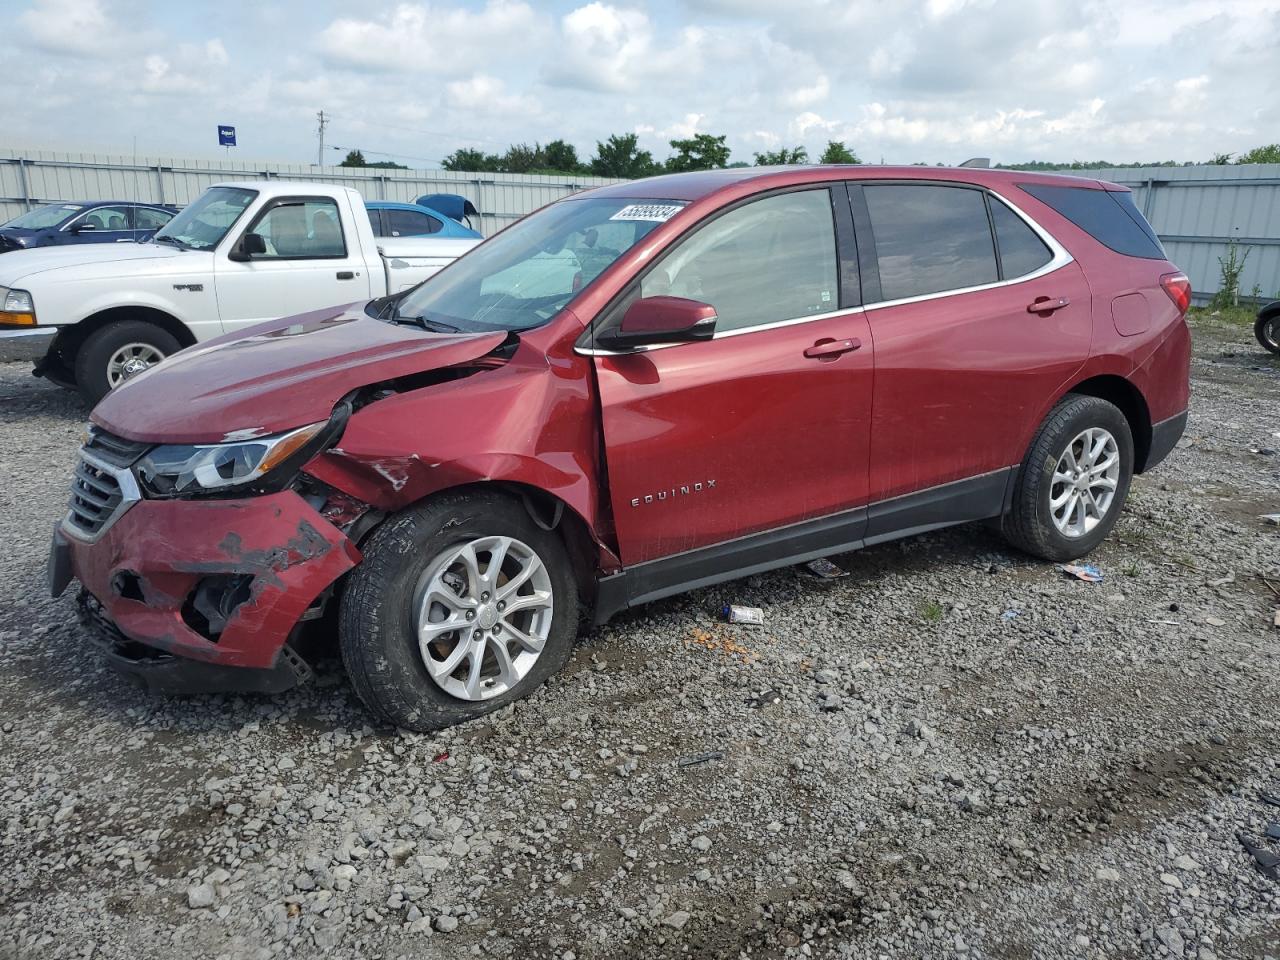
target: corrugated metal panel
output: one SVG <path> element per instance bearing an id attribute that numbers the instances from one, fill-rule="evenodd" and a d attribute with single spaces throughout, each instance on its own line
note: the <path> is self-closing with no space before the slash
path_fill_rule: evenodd
<path id="1" fill-rule="evenodd" d="M 16 216 L 38 202 L 83 199 L 115 199 L 186 204 L 215 182 L 239 179 L 274 179 L 336 183 L 356 188 L 366 199 L 410 202 L 423 194 L 447 192 L 467 196 L 482 214 L 476 227 L 487 236 L 531 211 L 572 193 L 617 181 L 604 178 L 500 174 L 478 174 L 443 171 L 351 169 L 229 160 L 193 160 L 178 158 L 130 158 L 106 155 L 0 149 L 0 222 Z"/>
<path id="2" fill-rule="evenodd" d="M 1229 240 L 1235 240 L 1247 258 L 1240 285 L 1241 295 L 1249 296 L 1256 288 L 1263 299 L 1280 297 L 1280 164 L 1121 168 L 1071 171 L 1071 175 L 1101 179 L 1125 185 L 1133 191 L 1135 200 L 1164 242 L 1171 260 L 1186 272 L 1200 302 L 1219 290 L 1221 277 L 1219 258 L 1227 257 Z"/>

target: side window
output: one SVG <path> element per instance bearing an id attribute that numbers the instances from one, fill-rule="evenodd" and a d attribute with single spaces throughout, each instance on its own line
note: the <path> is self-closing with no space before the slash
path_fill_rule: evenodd
<path id="1" fill-rule="evenodd" d="M 1004 279 L 1011 280 L 1031 273 L 1048 263 L 1052 258 L 1052 253 L 1032 228 L 1007 206 L 994 197 L 990 197 L 990 208 L 997 239 Z"/>
<path id="2" fill-rule="evenodd" d="M 397 209 L 383 210 L 388 226 L 388 236 L 414 236 L 425 235 L 439 232 L 442 228 L 442 222 L 427 214 Z"/>
<path id="3" fill-rule="evenodd" d="M 324 198 L 305 199 L 286 199 L 266 210 L 250 229 L 261 236 L 266 240 L 267 253 L 258 255 L 255 259 L 296 259 L 345 257 L 346 251 L 337 204 L 332 200 Z"/>
<path id="4" fill-rule="evenodd" d="M 124 207 L 99 207 L 91 210 L 71 223 L 72 227 L 84 225 L 91 226 L 95 232 L 128 230 L 128 210 Z"/>
<path id="5" fill-rule="evenodd" d="M 993 241 L 982 192 L 975 189 L 928 185 L 867 184 L 864 190 L 878 255 L 882 300 L 896 300 L 997 282 L 998 276 Z"/>
<path id="6" fill-rule="evenodd" d="M 156 208 L 142 207 L 134 207 L 135 219 L 134 228 L 138 230 L 155 230 L 165 225 L 174 216 L 170 212 Z"/>
<path id="7" fill-rule="evenodd" d="M 641 281 L 640 297 L 673 295 L 712 304 L 718 313 L 717 331 L 733 330 L 834 311 L 839 304 L 835 233 L 829 190 L 825 188 L 776 195 L 749 203 L 722 215 L 681 242 Z"/>
<path id="8" fill-rule="evenodd" d="M 1052 208 L 1101 243 L 1119 254 L 1148 259 L 1165 259 L 1165 253 L 1156 235 L 1134 203 L 1130 191 L 1117 192 L 1083 187 L 1064 187 L 1035 184 L 1020 184 L 1021 189 Z"/>

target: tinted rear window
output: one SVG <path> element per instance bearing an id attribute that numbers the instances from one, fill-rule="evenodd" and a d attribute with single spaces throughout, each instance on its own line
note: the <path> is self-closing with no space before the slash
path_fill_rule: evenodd
<path id="1" fill-rule="evenodd" d="M 992 217 L 998 243 L 1004 279 L 1012 280 L 1033 272 L 1048 263 L 1052 258 L 1052 253 L 1030 226 L 1002 202 L 992 197 L 990 203 Z"/>
<path id="2" fill-rule="evenodd" d="M 982 192 L 975 189 L 928 185 L 867 185 L 863 188 L 875 239 L 883 300 L 895 300 L 994 283 L 998 278 L 994 247 Z"/>
<path id="3" fill-rule="evenodd" d="M 1134 204 L 1130 193 L 1085 188 L 1022 184 L 1021 189 L 1048 205 L 1103 244 L 1118 253 L 1129 256 L 1151 259 L 1165 259 L 1166 255 L 1155 233 Z"/>

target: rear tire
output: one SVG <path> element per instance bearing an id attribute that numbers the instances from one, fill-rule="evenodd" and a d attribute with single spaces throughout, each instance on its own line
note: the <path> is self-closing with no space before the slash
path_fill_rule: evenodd
<path id="1" fill-rule="evenodd" d="M 110 323 L 91 333 L 81 345 L 75 357 L 76 386 L 89 405 L 94 405 L 116 386 L 182 348 L 174 336 L 160 327 L 142 320 L 124 320 Z"/>
<path id="2" fill-rule="evenodd" d="M 1276 312 L 1263 317 L 1259 317 L 1255 323 L 1255 335 L 1259 343 L 1270 352 L 1280 355 L 1280 312 Z"/>
<path id="3" fill-rule="evenodd" d="M 1069 394 L 1050 411 L 1018 472 L 1011 510 L 1002 518 L 1002 533 L 1013 546 L 1040 558 L 1056 562 L 1077 559 L 1093 550 L 1111 531 L 1125 502 L 1133 474 L 1134 448 L 1130 427 L 1123 413 L 1111 403 L 1095 397 Z"/>
<path id="4" fill-rule="evenodd" d="M 521 504 L 498 493 L 456 493 L 443 496 L 388 518 L 362 545 L 364 560 L 351 574 L 341 600 L 338 626 L 342 656 L 355 691 L 372 713 L 385 722 L 414 731 L 430 731 L 482 716 L 531 693 L 567 662 L 577 635 L 579 598 L 568 555 L 558 535 L 535 524 Z M 470 563 L 457 559 L 471 547 Z M 527 641 L 540 641 L 536 656 Z M 505 670 L 498 655 L 505 648 Z"/>

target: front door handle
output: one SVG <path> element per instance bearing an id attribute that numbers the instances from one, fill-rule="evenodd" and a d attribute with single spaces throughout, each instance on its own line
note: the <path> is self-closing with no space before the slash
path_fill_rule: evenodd
<path id="1" fill-rule="evenodd" d="M 350 280 L 354 279 L 355 275 L 353 271 L 339 271 L 335 274 L 338 280 Z"/>
<path id="2" fill-rule="evenodd" d="M 1069 305 L 1070 301 L 1065 298 L 1053 298 L 1041 296 L 1036 298 L 1034 302 L 1028 305 L 1026 309 L 1028 313 L 1034 313 L 1044 315 L 1050 315 L 1055 311 L 1063 308 Z"/>
<path id="3" fill-rule="evenodd" d="M 861 342 L 857 337 L 839 340 L 831 339 L 823 339 L 816 342 L 804 350 L 804 357 L 823 361 L 831 361 L 837 359 L 840 355 L 857 350 L 861 347 Z"/>

